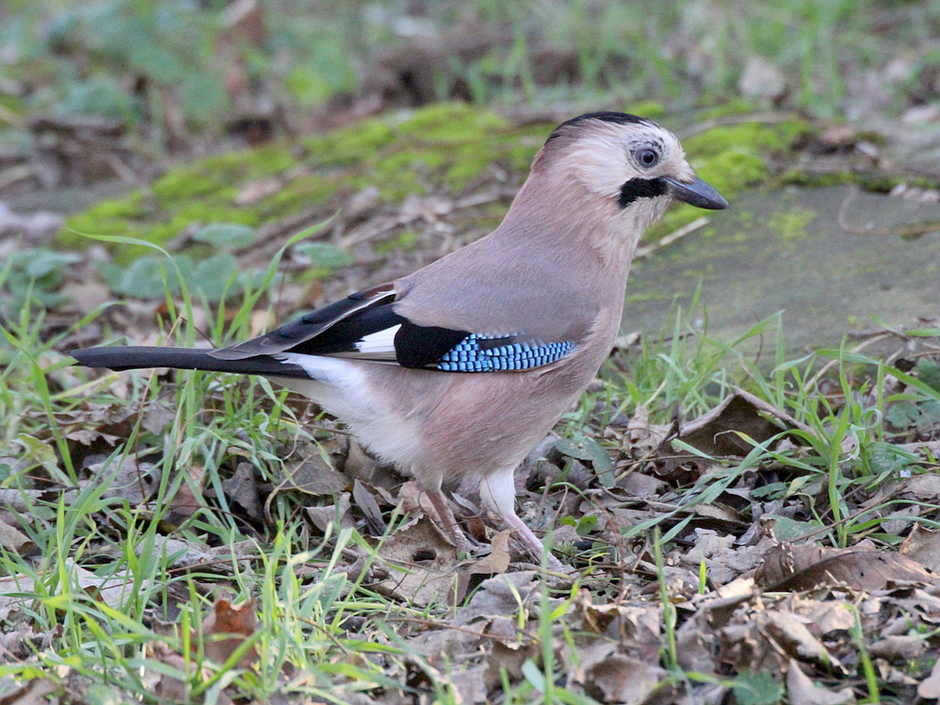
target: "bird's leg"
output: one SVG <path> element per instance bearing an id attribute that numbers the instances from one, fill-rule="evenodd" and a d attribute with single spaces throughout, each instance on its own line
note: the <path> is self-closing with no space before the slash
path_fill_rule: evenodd
<path id="1" fill-rule="evenodd" d="M 547 567 L 554 571 L 567 572 L 565 566 L 546 548 L 542 542 L 516 513 L 514 506 L 515 501 L 514 468 L 508 468 L 489 475 L 482 480 L 480 487 L 481 500 L 484 505 L 494 511 L 537 560 L 541 561 L 543 554 L 547 555 Z"/>
<path id="2" fill-rule="evenodd" d="M 475 547 L 466 536 L 460 527 L 443 494 L 438 490 L 426 490 L 429 499 L 438 515 L 439 523 L 440 527 L 444 530 L 454 543 L 458 549 L 472 554 L 475 553 Z"/>

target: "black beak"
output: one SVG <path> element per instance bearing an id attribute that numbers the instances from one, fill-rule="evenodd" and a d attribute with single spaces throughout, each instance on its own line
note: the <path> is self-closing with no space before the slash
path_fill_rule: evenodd
<path id="1" fill-rule="evenodd" d="M 669 177 L 662 177 L 667 185 L 667 190 L 674 198 L 699 208 L 716 210 L 728 208 L 728 202 L 711 186 L 700 178 L 696 178 L 692 183 L 684 184 Z"/>

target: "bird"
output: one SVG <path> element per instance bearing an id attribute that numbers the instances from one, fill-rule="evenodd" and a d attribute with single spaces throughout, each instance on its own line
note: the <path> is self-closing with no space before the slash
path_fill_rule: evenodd
<path id="1" fill-rule="evenodd" d="M 592 112 L 565 121 L 550 133 L 499 226 L 487 235 L 399 279 L 363 290 L 301 316 L 266 334 L 221 349 L 111 346 L 72 350 L 69 354 L 81 365 L 118 371 L 160 367 L 264 376 L 308 397 L 342 422 L 366 450 L 417 480 L 438 516 L 434 519 L 459 549 L 472 550 L 443 493 L 467 478 L 478 483 L 482 507 L 495 514 L 530 553 L 553 570 L 565 569 L 515 511 L 514 470 L 577 401 L 609 355 L 620 328 L 628 276 L 637 245 L 645 230 L 677 200 L 702 209 L 722 210 L 729 205 L 716 189 L 695 175 L 676 136 L 650 120 L 621 112 Z"/>

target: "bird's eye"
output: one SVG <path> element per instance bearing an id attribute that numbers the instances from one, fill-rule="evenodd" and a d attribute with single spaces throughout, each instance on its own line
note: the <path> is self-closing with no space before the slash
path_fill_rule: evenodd
<path id="1" fill-rule="evenodd" d="M 639 165 L 645 168 L 650 168 L 657 164 L 659 160 L 659 155 L 657 151 L 651 148 L 643 148 L 636 152 L 635 157 Z"/>

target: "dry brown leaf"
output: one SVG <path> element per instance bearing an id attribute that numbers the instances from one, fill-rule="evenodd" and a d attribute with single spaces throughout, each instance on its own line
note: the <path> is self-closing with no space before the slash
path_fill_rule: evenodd
<path id="1" fill-rule="evenodd" d="M 928 699 L 940 699 L 940 659 L 934 665 L 929 676 L 919 683 L 917 689 L 917 693 L 921 698 Z"/>
<path id="2" fill-rule="evenodd" d="M 285 184 L 283 180 L 279 178 L 269 178 L 260 180 L 246 182 L 234 199 L 235 204 L 239 206 L 253 205 L 278 193 L 284 188 Z"/>
<path id="3" fill-rule="evenodd" d="M 457 566 L 458 562 L 456 549 L 440 533 L 427 516 L 421 516 L 418 520 L 392 533 L 379 549 L 379 556 L 391 573 L 391 577 L 378 584 L 383 590 L 404 602 L 421 606 L 437 603 L 450 604 L 458 585 Z"/>
<path id="4" fill-rule="evenodd" d="M 445 525 L 445 520 L 437 515 L 438 513 L 426 491 L 413 480 L 409 480 L 399 488 L 398 497 L 402 511 L 412 516 L 413 521 L 427 516 L 432 519 L 431 524 L 442 540 L 453 546 L 452 538 L 441 528 Z"/>
<path id="5" fill-rule="evenodd" d="M 187 683 L 167 673 L 161 672 L 154 686 L 154 694 L 160 702 L 193 702 L 192 694 Z M 149 654 L 151 659 L 175 670 L 182 674 L 188 673 L 191 668 L 185 657 L 161 642 L 156 642 L 150 645 Z M 216 702 L 220 705 L 232 705 L 232 701 L 224 691 L 219 693 Z M 208 680 L 211 676 L 209 669 L 203 668 L 200 674 L 203 680 Z"/>
<path id="6" fill-rule="evenodd" d="M 184 540 L 168 536 L 156 535 L 152 548 L 157 554 L 166 556 L 169 565 L 176 569 L 186 569 L 198 566 L 203 566 L 215 573 L 230 574 L 235 570 L 233 562 L 254 558 L 257 554 L 257 545 L 251 541 L 246 541 L 222 544 L 216 547 L 211 547 L 192 538 Z M 150 549 L 138 543 L 134 550 L 140 555 L 142 551 Z"/>
<path id="7" fill-rule="evenodd" d="M 203 620 L 198 633 L 193 632 L 190 638 L 192 654 L 198 653 L 200 647 L 205 658 L 220 666 L 226 664 L 255 632 L 257 619 L 254 601 L 249 600 L 240 605 L 232 605 L 227 599 L 218 599 L 209 615 Z M 164 701 L 190 701 L 189 684 L 167 673 L 161 673 L 155 687 L 155 694 Z M 192 672 L 191 659 L 173 650 L 162 642 L 155 642 L 150 646 L 151 658 L 184 674 Z M 236 668 L 252 669 L 259 659 L 256 647 L 252 644 L 246 648 L 237 661 Z M 224 704 L 233 702 L 223 690 L 216 701 Z M 203 667 L 200 675 L 204 681 L 212 676 L 208 667 Z"/>
<path id="8" fill-rule="evenodd" d="M 471 598 L 469 604 L 459 610 L 452 622 L 452 626 L 464 626 L 483 618 L 489 619 L 504 616 L 527 615 L 529 606 L 538 600 L 540 584 L 537 571 L 518 571 L 495 576 L 483 581 Z"/>
<path id="9" fill-rule="evenodd" d="M 194 464 L 189 466 L 189 478 L 183 481 L 177 491 L 171 499 L 169 511 L 165 514 L 164 523 L 174 528 L 179 527 L 194 515 L 205 504 L 202 500 L 202 490 L 205 479 L 205 466 Z"/>
<path id="10" fill-rule="evenodd" d="M 114 299 L 110 289 L 104 282 L 93 279 L 84 279 L 76 281 L 70 281 L 63 285 L 60 291 L 68 300 L 70 304 L 81 314 L 88 314 L 98 307 Z"/>
<path id="11" fill-rule="evenodd" d="M 369 534 L 374 537 L 379 537 L 385 534 L 388 530 L 388 526 L 383 518 L 381 510 L 375 498 L 366 486 L 357 479 L 354 481 L 352 494 L 357 506 L 363 514 Z"/>
<path id="12" fill-rule="evenodd" d="M 619 654 L 615 654 L 589 667 L 585 673 L 584 690 L 592 697 L 606 703 L 616 703 L 624 705 L 640 705 L 665 676 L 666 671 L 653 663 L 645 662 Z"/>
<path id="13" fill-rule="evenodd" d="M 835 667 L 841 670 L 841 665 L 812 634 L 807 626 L 796 614 L 780 609 L 767 611 L 763 616 L 768 633 L 772 636 L 774 640 L 788 655 L 801 661 L 811 663 L 818 667 L 826 669 Z"/>
<path id="14" fill-rule="evenodd" d="M 798 422 L 788 414 L 749 393 L 735 388 L 735 393 L 727 397 L 716 407 L 700 417 L 682 425 L 678 438 L 706 454 L 712 456 L 744 456 L 752 450 L 752 445 L 738 435 L 743 434 L 760 443 L 768 440 L 783 430 L 797 428 L 810 431 L 805 425 Z"/>
<path id="15" fill-rule="evenodd" d="M 937 577 L 914 561 L 896 554 L 871 550 L 847 549 L 827 549 L 809 545 L 782 544 L 772 548 L 766 555 L 764 562 L 755 575 L 758 584 L 770 591 L 794 591 L 807 590 L 823 585 L 843 585 L 858 590 L 876 591 L 886 588 L 890 582 L 918 582 L 930 585 Z"/>
<path id="16" fill-rule="evenodd" d="M 222 482 L 222 488 L 230 500 L 240 506 L 251 519 L 261 522 L 264 518 L 262 505 L 258 489 L 254 466 L 247 462 L 238 462 L 234 475 Z"/>
<path id="17" fill-rule="evenodd" d="M 227 599 L 217 599 L 212 611 L 204 620 L 201 626 L 203 645 L 203 652 L 207 658 L 220 665 L 226 663 L 255 631 L 257 618 L 254 601 L 249 600 L 239 605 L 232 605 Z M 252 644 L 241 656 L 236 664 L 238 668 L 247 669 L 252 668 L 258 659 L 256 647 Z M 193 649 L 195 649 L 196 635 L 193 635 Z"/>
<path id="18" fill-rule="evenodd" d="M 892 600 L 898 606 L 912 614 L 916 614 L 922 621 L 932 625 L 940 625 L 940 597 L 930 593 L 936 590 L 936 586 L 931 586 L 930 591 L 918 588 L 911 591 L 909 595 L 905 594 Z"/>
<path id="19" fill-rule="evenodd" d="M 925 639 L 918 635 L 895 635 L 886 637 L 869 646 L 869 654 L 874 657 L 881 658 L 891 661 L 906 661 L 918 659 L 923 653 L 927 646 Z"/>
<path id="20" fill-rule="evenodd" d="M 338 522 L 342 528 L 351 528 L 355 526 L 355 521 L 349 515 L 349 510 L 351 506 L 350 493 L 344 492 L 338 495 L 333 503 L 323 506 L 306 507 L 307 513 L 312 522 L 322 533 L 326 533 L 328 525 L 332 522 Z"/>
<path id="21" fill-rule="evenodd" d="M 108 485 L 103 494 L 103 497 L 124 499 L 132 506 L 140 505 L 149 499 L 159 482 L 161 471 L 154 463 L 144 461 L 135 456 L 128 456 L 120 459 L 119 464 L 115 467 L 115 462 L 108 460 L 87 465 L 85 471 L 95 480 L 109 478 Z"/>
<path id="22" fill-rule="evenodd" d="M 900 555 L 913 560 L 932 571 L 940 572 L 940 531 L 931 530 L 916 523 L 911 532 L 904 540 L 899 549 Z"/>
<path id="23" fill-rule="evenodd" d="M 4 693 L 0 699 L 1 705 L 49 705 L 50 701 L 49 696 L 60 690 L 62 686 L 50 680 L 43 678 L 33 678 L 13 692 Z"/>
<path id="24" fill-rule="evenodd" d="M 679 555 L 678 564 L 697 568 L 704 559 L 717 555 L 725 554 L 734 548 L 735 535 L 719 535 L 715 530 L 700 528 L 696 528 L 694 532 L 695 538 L 693 547 L 688 551 Z"/>
<path id="25" fill-rule="evenodd" d="M 154 694 L 159 700 L 169 702 L 187 702 L 190 698 L 190 693 L 187 684 L 183 681 L 162 672 L 154 686 Z M 149 657 L 153 660 L 184 674 L 188 672 L 188 664 L 186 659 L 180 654 L 161 642 L 154 642 L 149 649 Z M 203 676 L 207 680 L 211 675 L 204 669 Z"/>
<path id="26" fill-rule="evenodd" d="M 450 679 L 454 692 L 459 694 L 461 705 L 473 705 L 486 703 L 488 690 L 486 684 L 487 664 L 482 664 L 477 666 L 451 672 Z"/>
<path id="27" fill-rule="evenodd" d="M 474 563 L 469 570 L 469 574 L 482 574 L 491 575 L 505 573 L 508 568 L 510 563 L 509 540 L 511 533 L 508 529 L 499 532 L 492 537 L 491 542 L 491 552 L 487 555 Z"/>
<path id="28" fill-rule="evenodd" d="M 316 496 L 333 494 L 346 489 L 349 484 L 349 478 L 331 467 L 318 453 L 313 453 L 285 474 L 277 490 L 291 489 Z"/>
<path id="29" fill-rule="evenodd" d="M 617 486 L 634 496 L 642 498 L 654 498 L 660 496 L 668 491 L 669 487 L 667 483 L 659 479 L 643 473 L 637 472 L 629 472 L 617 478 Z"/>
<path id="30" fill-rule="evenodd" d="M 76 585 L 90 596 L 112 608 L 119 608 L 127 599 L 128 591 L 134 589 L 135 579 L 125 572 L 101 577 L 67 559 L 66 564 L 68 573 L 73 578 L 69 589 L 74 589 Z M 29 602 L 31 593 L 45 594 L 48 590 L 48 584 L 38 588 L 33 578 L 25 575 L 0 576 L 0 614 L 21 608 Z M 58 573 L 50 577 L 57 589 L 51 594 L 61 594 L 62 587 L 58 579 Z M 40 575 L 40 581 L 45 581 L 48 572 Z M 18 597 L 18 593 L 25 593 L 27 597 Z M 145 581 L 145 587 L 150 581 Z"/>
<path id="31" fill-rule="evenodd" d="M 488 691 L 499 686 L 502 678 L 502 673 L 504 669 L 511 679 L 516 680 L 523 678 L 522 669 L 525 662 L 536 657 L 539 649 L 537 644 L 530 639 L 520 640 L 513 620 L 506 617 L 497 617 L 491 623 L 486 635 L 493 637 L 497 637 L 493 642 L 492 649 L 486 656 L 486 670 L 483 672 Z M 497 638 L 505 634 L 505 638 Z"/>
<path id="32" fill-rule="evenodd" d="M 794 611 L 801 615 L 810 619 L 814 631 L 818 636 L 823 637 L 834 632 L 847 631 L 853 628 L 855 624 L 855 617 L 853 612 L 846 604 L 839 602 L 794 599 L 791 604 Z"/>
<path id="33" fill-rule="evenodd" d="M 107 404 L 97 404 L 87 403 L 78 409 L 55 413 L 56 422 L 65 437 L 84 445 L 90 445 L 99 440 L 110 446 L 129 437 L 139 419 L 144 428 L 153 433 L 162 433 L 175 417 L 175 410 L 158 401 L 148 401 L 141 406 L 123 403 Z M 123 379 L 117 376 L 119 382 Z"/>
<path id="34" fill-rule="evenodd" d="M 915 475 L 904 480 L 902 486 L 898 489 L 898 494 L 911 496 L 915 499 L 926 502 L 934 501 L 940 498 L 940 475 L 933 473 L 926 473 L 928 474 Z"/>
<path id="35" fill-rule="evenodd" d="M 572 610 L 572 615 L 580 615 L 579 629 L 589 634 L 596 634 L 602 637 L 628 646 L 631 655 L 645 660 L 654 656 L 658 651 L 662 611 L 657 605 L 601 604 L 594 605 L 590 592 L 582 588 L 574 604 L 578 611 Z"/>
<path id="36" fill-rule="evenodd" d="M 343 474 L 351 480 L 359 479 L 374 487 L 389 489 L 393 487 L 397 482 L 395 475 L 389 472 L 378 461 L 367 454 L 356 441 L 350 438 L 343 468 Z"/>
<path id="37" fill-rule="evenodd" d="M 654 425 L 650 423 L 648 409 L 642 404 L 637 406 L 632 417 L 628 423 L 626 431 L 623 435 L 623 450 L 630 456 L 636 458 L 642 458 L 650 456 L 653 452 L 661 446 L 673 429 L 672 424 L 666 424 Z"/>
<path id="38" fill-rule="evenodd" d="M 709 598 L 707 602 L 710 609 L 719 608 L 737 604 L 753 597 L 756 591 L 754 579 L 749 577 L 742 577 L 736 579 L 727 585 L 717 586 L 713 593 L 717 595 L 717 599 Z"/>
<path id="39" fill-rule="evenodd" d="M 0 508 L 12 510 L 21 513 L 29 513 L 31 503 L 43 497 L 43 495 L 47 494 L 45 490 L 33 490 L 22 488 L 0 488 Z M 71 492 L 65 492 L 65 501 L 69 501 Z M 6 459 L 0 457 L 0 463 L 4 463 Z"/>
<path id="40" fill-rule="evenodd" d="M 700 609 L 691 619 L 687 619 L 679 628 L 676 635 L 676 643 L 678 658 L 678 663 L 685 671 L 708 672 L 715 672 L 719 666 L 718 652 L 713 635 L 713 627 L 708 621 L 708 614 Z"/>
<path id="41" fill-rule="evenodd" d="M 3 521 L 0 521 L 0 548 L 11 553 L 19 553 L 24 546 L 33 546 L 32 541 L 19 530 Z"/>
<path id="42" fill-rule="evenodd" d="M 729 507 L 718 503 L 710 504 L 702 504 L 693 505 L 693 513 L 698 516 L 720 524 L 725 525 L 745 527 L 747 524 L 740 513 Z"/>
<path id="43" fill-rule="evenodd" d="M 849 705 L 856 702 L 852 689 L 847 687 L 837 692 L 833 692 L 814 685 L 813 681 L 803 673 L 795 660 L 791 660 L 788 667 L 786 676 L 787 692 L 791 705 Z"/>

